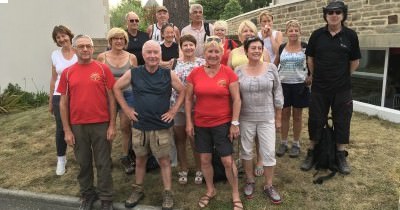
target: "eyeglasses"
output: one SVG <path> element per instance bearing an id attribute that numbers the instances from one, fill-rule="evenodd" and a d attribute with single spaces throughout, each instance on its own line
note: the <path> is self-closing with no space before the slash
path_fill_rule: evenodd
<path id="1" fill-rule="evenodd" d="M 130 19 L 129 22 L 131 23 L 135 23 L 133 22 L 138 23 L 139 23 L 139 19 Z"/>
<path id="2" fill-rule="evenodd" d="M 218 43 L 221 43 L 223 41 L 218 37 L 208 37 L 206 40 L 207 43 L 214 41 Z"/>
<path id="3" fill-rule="evenodd" d="M 330 10 L 332 11 L 328 11 L 327 14 L 329 15 L 333 15 L 335 13 L 337 15 L 343 14 L 342 13 L 342 11 L 340 10 Z"/>
<path id="4" fill-rule="evenodd" d="M 113 37 L 112 40 L 117 41 L 123 41 L 126 39 L 123 37 Z"/>
<path id="5" fill-rule="evenodd" d="M 91 49 L 94 47 L 92 45 L 88 44 L 86 45 L 80 45 L 76 46 L 77 49 L 82 50 L 86 48 L 87 49 Z"/>

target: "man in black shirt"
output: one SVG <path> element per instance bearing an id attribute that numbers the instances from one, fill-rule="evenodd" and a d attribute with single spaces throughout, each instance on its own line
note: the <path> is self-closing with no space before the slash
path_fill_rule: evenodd
<path id="1" fill-rule="evenodd" d="M 323 10 L 323 16 L 328 25 L 314 31 L 311 35 L 306 51 L 307 59 L 307 63 L 311 74 L 312 86 L 311 102 L 309 108 L 309 120 L 308 124 L 311 143 L 307 156 L 301 167 L 302 170 L 308 170 L 312 168 L 314 162 L 313 149 L 315 144 L 319 140 L 330 109 L 332 109 L 333 124 L 335 129 L 334 134 L 335 140 L 337 144 L 337 151 L 336 155 L 339 172 L 346 174 L 350 174 L 350 167 L 346 160 L 346 156 L 345 145 L 349 143 L 350 129 L 350 124 L 353 108 L 351 88 L 351 75 L 358 67 L 361 56 L 358 38 L 356 32 L 346 27 L 344 23 L 347 17 L 347 6 L 342 1 L 336 0 L 332 0 Z"/>
<path id="2" fill-rule="evenodd" d="M 144 43 L 148 40 L 149 40 L 149 36 L 146 32 L 139 31 L 139 18 L 137 14 L 133 12 L 128 12 L 125 17 L 127 26 L 127 34 L 128 32 L 129 41 L 128 46 L 126 50 L 131 53 L 135 55 L 137 59 L 138 65 L 144 65 L 144 62 L 142 54 L 142 48 Z"/>

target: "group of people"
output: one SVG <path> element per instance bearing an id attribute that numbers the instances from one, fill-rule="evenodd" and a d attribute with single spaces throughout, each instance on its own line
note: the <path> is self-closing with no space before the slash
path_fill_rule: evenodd
<path id="1" fill-rule="evenodd" d="M 145 195 L 145 185 L 146 163 L 150 154 L 156 158 L 160 167 L 161 179 L 164 187 L 162 209 L 172 209 L 174 205 L 172 189 L 172 173 L 171 165 L 178 164 L 178 183 L 187 185 L 189 170 L 186 151 L 186 142 L 189 138 L 195 162 L 195 184 L 206 183 L 206 192 L 198 198 L 198 206 L 205 209 L 217 194 L 213 179 L 212 155 L 215 151 L 220 156 L 228 182 L 232 190 L 232 205 L 234 210 L 244 209 L 239 192 L 238 167 L 233 155 L 234 141 L 240 140 L 240 160 L 246 176 L 243 191 L 246 198 L 253 198 L 255 191 L 255 176 L 264 176 L 263 192 L 270 201 L 278 205 L 283 200 L 273 184 L 274 168 L 276 164 L 275 156 L 282 157 L 287 151 L 292 158 L 299 157 L 302 122 L 302 109 L 309 106 L 309 134 L 311 142 L 301 169 L 310 170 L 315 162 L 313 151 L 331 108 L 335 131 L 339 171 L 344 174 L 350 173 L 344 150 L 349 141 L 349 134 L 352 106 L 350 76 L 357 68 L 361 56 L 356 33 L 344 25 L 347 15 L 347 6 L 341 1 L 333 1 L 323 8 L 323 17 L 328 24 L 312 33 L 308 44 L 301 42 L 301 23 L 296 20 L 288 20 L 284 33 L 273 29 L 273 16 L 267 12 L 262 12 L 258 19 L 260 31 L 252 21 L 243 21 L 238 28 L 238 36 L 241 46 L 226 37 L 227 25 L 226 21 L 218 21 L 213 24 L 205 23 L 203 19 L 203 7 L 197 3 L 190 6 L 191 23 L 181 31 L 169 21 L 168 8 L 161 6 L 156 9 L 157 23 L 149 26 L 146 33 L 139 30 L 140 17 L 132 11 L 126 14 L 127 29 L 113 28 L 108 32 L 107 38 L 109 49 L 93 60 L 93 40 L 87 35 L 74 36 L 68 27 L 60 25 L 54 27 L 52 38 L 59 48 L 52 53 L 52 74 L 50 86 L 49 110 L 56 118 L 57 175 L 65 174 L 67 144 L 72 147 L 80 168 L 78 176 L 81 198 L 81 209 L 91 209 L 94 202 L 100 198 L 102 209 L 112 209 L 113 192 L 111 146 L 116 133 L 116 119 L 118 113 L 122 138 L 122 156 L 120 160 L 127 175 L 136 172 L 131 194 L 125 202 L 127 209 L 136 206 Z M 288 138 L 291 115 L 293 119 L 293 141 L 290 148 Z M 93 159 L 97 170 L 97 190 L 94 185 Z M 282 136 L 275 152 L 276 135 Z M 288 42 L 282 43 L 284 34 Z M 177 155 L 177 163 L 173 162 Z"/>

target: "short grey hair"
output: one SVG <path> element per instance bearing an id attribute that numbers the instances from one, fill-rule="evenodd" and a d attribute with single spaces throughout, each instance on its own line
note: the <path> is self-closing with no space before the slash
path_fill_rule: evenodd
<path id="1" fill-rule="evenodd" d="M 138 16 L 139 19 L 138 13 L 137 15 L 135 12 L 131 11 L 129 12 L 125 15 L 125 20 L 127 21 L 128 20 L 128 16 L 132 14 L 133 15 L 134 15 Z"/>
<path id="2" fill-rule="evenodd" d="M 78 34 L 80 35 L 75 36 L 72 41 L 72 47 L 75 47 L 73 48 L 77 47 L 76 44 L 77 40 L 81 38 L 85 38 L 89 39 L 92 46 L 94 46 L 93 41 L 90 36 L 82 34 Z"/>
<path id="3" fill-rule="evenodd" d="M 190 7 L 189 12 L 190 14 L 194 12 L 192 11 L 196 9 L 201 9 L 202 12 L 203 10 L 203 6 L 200 4 L 192 4 Z"/>

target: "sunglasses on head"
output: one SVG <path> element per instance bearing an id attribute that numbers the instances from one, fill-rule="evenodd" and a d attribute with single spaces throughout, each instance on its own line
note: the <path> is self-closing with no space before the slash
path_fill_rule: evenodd
<path id="1" fill-rule="evenodd" d="M 218 37 L 208 37 L 206 40 L 207 43 L 214 41 L 218 43 L 221 43 L 222 40 Z"/>
<path id="2" fill-rule="evenodd" d="M 342 13 L 342 11 L 340 10 L 330 10 L 332 11 L 328 11 L 327 14 L 329 15 L 333 15 L 335 13 L 337 15 L 343 14 Z"/>
<path id="3" fill-rule="evenodd" d="M 136 22 L 137 24 L 139 21 L 139 19 L 130 19 L 129 22 L 132 23 Z"/>

